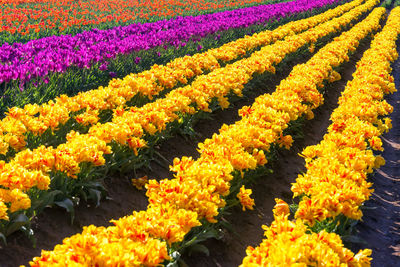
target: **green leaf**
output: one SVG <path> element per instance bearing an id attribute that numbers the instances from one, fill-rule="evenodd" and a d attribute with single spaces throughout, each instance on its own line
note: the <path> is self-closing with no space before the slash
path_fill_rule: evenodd
<path id="1" fill-rule="evenodd" d="M 6 236 L 2 233 L 0 233 L 0 238 L 4 243 L 7 247 L 7 245 Z"/>
<path id="2" fill-rule="evenodd" d="M 11 220 L 9 227 L 7 227 L 5 234 L 7 236 L 20 229 L 21 229 L 21 227 L 27 224 L 29 224 L 29 219 L 25 214 L 21 213 L 16 218 Z"/>
<path id="3" fill-rule="evenodd" d="M 86 192 L 82 189 L 79 189 L 79 195 L 83 198 L 86 203 L 88 198 L 88 197 Z"/>
<path id="4" fill-rule="evenodd" d="M 374 210 L 378 208 L 376 207 L 362 206 L 359 208 L 362 210 Z"/>
<path id="5" fill-rule="evenodd" d="M 41 197 L 40 201 L 35 201 L 34 205 L 32 205 L 32 209 L 40 212 L 41 211 L 47 206 L 52 204 L 56 196 L 62 193 L 60 190 L 53 190 L 55 191 L 48 192 L 42 197 Z"/>
<path id="6" fill-rule="evenodd" d="M 363 239 L 357 236 L 353 235 L 346 235 L 348 236 L 343 236 L 342 239 L 343 242 L 353 243 L 357 244 L 368 245 L 368 243 Z"/>
<path id="7" fill-rule="evenodd" d="M 173 251 L 175 252 L 172 252 L 170 256 L 174 259 L 176 260 L 180 258 L 181 256 L 181 254 L 177 251 Z"/>
<path id="8" fill-rule="evenodd" d="M 219 239 L 219 233 L 216 229 L 212 228 L 208 230 L 204 230 L 198 237 L 195 243 L 195 244 L 206 240 L 212 238 Z"/>
<path id="9" fill-rule="evenodd" d="M 354 220 L 349 223 L 350 228 L 354 228 L 359 222 L 358 220 Z"/>
<path id="10" fill-rule="evenodd" d="M 104 188 L 103 184 L 99 181 L 94 181 L 93 180 L 92 185 L 99 189 L 104 189 Z"/>
<path id="11" fill-rule="evenodd" d="M 33 248 L 36 248 L 36 239 L 34 235 L 34 231 L 29 227 L 27 227 L 23 226 L 21 229 L 26 235 L 32 243 L 33 244 Z"/>
<path id="12" fill-rule="evenodd" d="M 95 201 L 96 205 L 97 208 L 100 204 L 101 197 L 102 193 L 100 190 L 94 189 L 89 189 L 89 195 L 91 200 Z"/>
<path id="13" fill-rule="evenodd" d="M 232 226 L 232 224 L 227 221 L 222 221 L 222 219 L 219 223 L 221 226 L 232 232 L 234 232 L 234 230 Z"/>
<path id="14" fill-rule="evenodd" d="M 189 252 L 188 253 L 190 257 L 194 252 L 199 252 L 203 253 L 207 256 L 211 255 L 210 254 L 209 249 L 204 245 L 200 244 L 196 244 L 194 245 L 189 248 Z"/>
<path id="15" fill-rule="evenodd" d="M 291 214 L 295 214 L 297 212 L 298 208 L 298 204 L 291 204 L 290 203 L 289 208 Z"/>
<path id="16" fill-rule="evenodd" d="M 173 261 L 175 262 L 171 262 L 166 265 L 166 267 L 179 267 L 178 263 L 176 262 L 178 261 Z"/>
<path id="17" fill-rule="evenodd" d="M 239 238 L 240 238 L 240 236 L 238 232 L 234 230 L 234 229 L 231 223 L 230 223 L 226 221 L 222 221 L 221 220 L 220 225 L 223 227 Z M 222 239 L 222 235 L 217 238 L 218 240 Z"/>
<path id="18" fill-rule="evenodd" d="M 59 201 L 55 202 L 56 205 L 65 209 L 66 209 L 67 212 L 71 214 L 71 224 L 73 223 L 74 217 L 74 206 L 72 201 L 68 198 L 67 198 L 62 201 Z"/>
<path id="19" fill-rule="evenodd" d="M 181 254 L 177 251 L 175 251 L 170 254 L 170 255 L 173 260 L 173 261 L 167 264 L 166 267 L 179 267 L 178 262 L 179 258 L 180 260 Z"/>

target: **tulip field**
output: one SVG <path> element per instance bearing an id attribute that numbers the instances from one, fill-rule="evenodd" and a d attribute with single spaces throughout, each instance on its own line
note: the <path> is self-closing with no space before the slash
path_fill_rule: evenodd
<path id="1" fill-rule="evenodd" d="M 399 140 L 400 36 L 400 0 L 163 0 L 157 1 L 123 0 L 0 0 L 0 244 L 0 266 L 243 266 L 400 266 L 400 211 Z"/>

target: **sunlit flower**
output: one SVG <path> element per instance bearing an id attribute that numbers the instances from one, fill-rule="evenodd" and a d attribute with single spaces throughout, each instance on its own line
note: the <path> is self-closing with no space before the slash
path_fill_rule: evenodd
<path id="1" fill-rule="evenodd" d="M 252 194 L 252 190 L 250 189 L 245 189 L 244 185 L 242 185 L 238 194 L 237 195 L 238 200 L 239 198 L 240 203 L 244 212 L 246 209 L 253 210 L 253 206 L 255 205 L 254 200 L 249 196 Z"/>
<path id="2" fill-rule="evenodd" d="M 131 179 L 132 184 L 139 190 L 142 190 L 144 187 L 148 182 L 148 178 L 145 174 L 145 176 L 139 178 L 135 178 Z"/>

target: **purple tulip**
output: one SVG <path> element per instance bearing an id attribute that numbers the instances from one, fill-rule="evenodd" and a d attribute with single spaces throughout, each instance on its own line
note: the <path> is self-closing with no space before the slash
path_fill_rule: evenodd
<path id="1" fill-rule="evenodd" d="M 108 59 L 112 59 L 121 54 L 129 54 L 136 51 L 146 50 L 160 46 L 167 48 L 172 45 L 176 47 L 185 46 L 188 40 L 199 40 L 204 37 L 227 29 L 240 28 L 256 24 L 263 24 L 276 19 L 338 2 L 343 0 L 295 0 L 297 1 L 251 7 L 197 16 L 178 17 L 168 20 L 142 24 L 138 23 L 127 26 L 121 26 L 106 30 L 93 29 L 73 36 L 69 35 L 53 36 L 30 41 L 26 43 L 3 44 L 0 48 L 0 82 L 8 82 L 19 79 L 25 83 L 37 77 L 46 77 L 49 73 L 64 72 L 71 66 L 88 69 L 99 62 L 103 62 Z M 101 64 L 100 69 L 105 71 L 107 66 Z M 141 61 L 136 58 L 135 63 Z M 219 39 L 219 34 L 214 38 Z"/>
<path id="2" fill-rule="evenodd" d="M 107 70 L 107 64 L 106 63 L 102 63 L 99 68 L 99 70 L 103 71 Z"/>
<path id="3" fill-rule="evenodd" d="M 20 92 L 23 92 L 24 90 L 24 83 L 22 82 L 19 83 L 19 88 Z"/>

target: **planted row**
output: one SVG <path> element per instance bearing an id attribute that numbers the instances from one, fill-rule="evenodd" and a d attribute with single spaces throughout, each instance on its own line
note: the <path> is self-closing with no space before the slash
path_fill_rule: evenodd
<path id="1" fill-rule="evenodd" d="M 255 52 L 248 58 L 243 59 L 212 72 L 207 75 L 199 76 L 191 85 L 173 90 L 164 97 L 141 107 L 134 107 L 128 110 L 117 108 L 114 112 L 114 117 L 112 122 L 92 126 L 87 134 L 82 134 L 72 131 L 67 135 L 67 142 L 59 145 L 57 148 L 41 146 L 33 150 L 27 149 L 16 154 L 15 158 L 7 163 L 2 162 L 1 185 L 9 191 L 14 193 L 14 198 L 5 199 L 9 204 L 2 206 L 11 208 L 2 213 L 2 223 L 3 229 L 9 229 L 14 223 L 15 219 L 22 214 L 28 223 L 30 218 L 55 201 L 65 201 L 72 205 L 71 196 L 81 196 L 85 198 L 98 188 L 97 177 L 113 168 L 121 171 L 126 168 L 134 168 L 138 165 L 143 164 L 146 154 L 138 151 L 151 151 L 152 145 L 186 121 L 190 121 L 194 113 L 201 111 L 210 111 L 210 102 L 218 102 L 223 108 L 229 104 L 227 97 L 230 92 L 240 95 L 244 85 L 251 80 L 254 74 L 274 71 L 274 65 L 280 62 L 289 54 L 294 52 L 307 45 L 327 36 L 340 31 L 340 28 L 348 25 L 374 6 L 378 1 L 370 0 L 366 4 L 352 10 L 337 18 L 319 25 L 300 34 L 288 37 L 283 41 L 278 41 L 272 45 L 264 47 L 259 51 Z M 146 143 L 145 138 L 151 150 L 145 150 Z M 4 230 L 7 235 L 11 232 Z"/>
<path id="2" fill-rule="evenodd" d="M 9 43 L 24 41 L 40 38 L 46 36 L 65 34 L 75 34 L 85 30 L 89 30 L 93 28 L 106 29 L 117 26 L 148 22 L 152 22 L 164 19 L 169 19 L 178 16 L 190 16 L 218 12 L 248 6 L 252 6 L 262 4 L 271 4 L 280 0 L 224 0 L 212 1 L 208 0 L 196 1 L 181 1 L 183 0 L 171 1 L 162 0 L 155 2 L 142 2 L 131 0 L 104 0 L 96 1 L 90 0 L 86 1 L 66 0 L 55 1 L 53 0 L 0 0 L 2 13 L 0 15 L 0 19 L 3 23 L 0 29 L 2 33 L 1 39 Z"/>
<path id="3" fill-rule="evenodd" d="M 291 145 L 291 136 L 283 136 L 284 131 L 290 122 L 304 115 L 310 115 L 313 109 L 320 105 L 323 99 L 317 88 L 322 87 L 324 81 L 332 81 L 338 78 L 333 68 L 348 60 L 347 54 L 357 46 L 358 42 L 379 28 L 379 23 L 385 12 L 385 9 L 375 9 L 367 18 L 323 48 L 306 64 L 300 65 L 279 85 L 274 93 L 258 97 L 252 107 L 244 107 L 240 112 L 242 119 L 234 124 L 222 127 L 219 133 L 199 145 L 200 157 L 196 160 L 186 157 L 175 159 L 171 169 L 176 173 L 173 180 L 166 179 L 159 181 L 151 180 L 147 186 L 147 194 L 150 203 L 146 211 L 137 212 L 117 220 L 113 220 L 114 226 L 106 227 L 96 227 L 92 225 L 84 228 L 83 233 L 64 239 L 63 244 L 55 246 L 54 251 L 42 251 L 42 256 L 34 259 L 30 266 L 44 266 L 48 264 L 59 264 L 67 262 L 86 265 L 127 265 L 133 261 L 133 265 L 156 266 L 166 260 L 176 261 L 179 257 L 179 251 L 203 238 L 210 235 L 209 231 L 226 205 L 231 200 L 232 194 L 238 192 L 237 196 L 245 208 L 251 208 L 253 204 L 248 192 L 241 186 L 244 182 L 242 178 L 245 173 L 267 163 L 265 151 L 269 151 L 273 144 Z M 194 229 L 196 234 L 187 239 L 187 234 L 193 227 L 203 225 Z"/>
<path id="4" fill-rule="evenodd" d="M 340 235 L 347 235 L 351 233 L 351 220 L 360 220 L 362 215 L 361 209 L 364 202 L 368 200 L 373 190 L 367 178 L 372 171 L 384 164 L 384 158 L 374 155 L 373 150 L 382 150 L 382 142 L 379 136 L 391 128 L 390 119 L 386 117 L 393 109 L 384 99 L 384 95 L 395 91 L 390 65 L 398 56 L 396 49 L 396 41 L 400 33 L 400 7 L 392 10 L 382 31 L 376 35 L 369 48 L 358 63 L 352 80 L 347 85 L 339 100 L 339 105 L 331 115 L 331 124 L 323 140 L 317 145 L 307 147 L 301 154 L 305 157 L 307 171 L 298 177 L 292 188 L 295 197 L 300 197 L 300 202 L 295 213 L 295 220 L 289 220 L 289 205 L 278 199 L 274 211 L 274 220 L 270 227 L 264 226 L 266 237 L 258 248 L 248 247 L 242 266 L 271 265 L 302 263 L 310 265 L 327 265 L 338 266 L 342 263 L 346 263 L 350 266 L 370 266 L 371 250 L 367 249 L 359 252 L 354 256 L 349 250 L 344 248 Z"/>
<path id="5" fill-rule="evenodd" d="M 14 107 L 9 110 L 5 118 L 1 120 L 0 127 L 2 131 L 0 154 L 6 155 L 8 151 L 8 146 L 17 151 L 21 150 L 27 145 L 31 149 L 45 143 L 49 140 L 64 138 L 66 131 L 74 130 L 78 131 L 83 127 L 79 125 L 88 126 L 96 124 L 104 114 L 117 107 L 143 102 L 154 97 L 168 89 L 172 89 L 178 85 L 188 84 L 191 80 L 205 72 L 215 71 L 223 65 L 241 58 L 257 49 L 276 41 L 303 31 L 340 15 L 361 4 L 364 0 L 356 0 L 313 17 L 288 23 L 272 31 L 266 31 L 239 39 L 202 53 L 175 59 L 164 66 L 155 65 L 149 70 L 136 74 L 131 74 L 122 79 L 113 79 L 108 86 L 80 93 L 73 97 L 61 96 L 43 105 L 29 104 L 22 108 Z M 29 143 L 30 139 L 35 139 L 35 146 Z"/>
<path id="6" fill-rule="evenodd" d="M 30 41 L 25 44 L 20 43 L 4 44 L 0 49 L 0 83 L 7 83 L 13 80 L 18 80 L 23 84 L 36 77 L 43 78 L 51 72 L 63 72 L 73 65 L 82 68 L 89 68 L 97 62 L 103 63 L 108 59 L 120 54 L 129 54 L 135 51 L 144 50 L 163 45 L 182 45 L 191 38 L 201 38 L 216 32 L 233 28 L 239 28 L 258 23 L 265 23 L 273 18 L 275 19 L 332 3 L 334 0 L 312 1 L 297 0 L 299 1 L 270 5 L 265 5 L 216 13 L 202 16 L 177 18 L 153 23 L 137 24 L 105 30 L 95 30 L 83 32 L 73 36 L 69 35 L 55 36 Z"/>
<path id="7" fill-rule="evenodd" d="M 82 49 L 86 51 L 78 61 L 85 61 L 85 58 L 95 60 L 89 64 L 90 68 L 82 68 L 73 64 L 62 72 L 50 71 L 43 77 L 32 78 L 29 82 L 23 82 L 18 74 L 22 69 L 18 67 L 10 70 L 7 75 L 16 74 L 16 80 L 13 79 L 9 82 L 0 83 L 0 89 L 3 93 L 0 102 L 0 114 L 6 112 L 9 107 L 16 106 L 20 107 L 31 102 L 41 104 L 62 94 L 74 95 L 79 92 L 86 91 L 99 86 L 105 86 L 113 77 L 123 77 L 131 73 L 136 73 L 147 69 L 154 64 L 164 64 L 175 58 L 193 54 L 206 49 L 214 48 L 241 37 L 270 28 L 274 28 L 292 19 L 304 18 L 323 11 L 331 6 L 330 5 L 311 10 L 305 10 L 299 13 L 289 13 L 278 20 L 270 21 L 260 24 L 249 24 L 245 27 L 234 27 L 203 36 L 193 36 L 188 40 L 176 45 L 166 44 L 150 48 L 145 44 L 153 38 L 141 39 L 145 33 L 141 34 L 134 33 L 131 37 L 139 38 L 143 49 L 136 50 L 129 53 L 118 53 L 113 57 L 108 57 L 105 52 L 108 48 L 95 49 L 99 54 L 94 59 L 92 48 L 98 46 L 109 46 L 109 42 L 97 41 L 90 46 L 84 45 Z M 169 27 L 168 31 L 178 32 L 179 38 L 187 36 L 186 32 L 193 33 L 193 30 L 177 31 Z M 45 65 L 51 64 L 52 68 L 61 69 L 62 64 L 44 60 Z M 132 48 L 132 42 L 126 43 L 109 49 L 124 49 L 128 46 Z M 60 51 L 64 60 L 68 58 L 67 54 L 75 55 L 76 51 L 72 50 L 65 54 L 66 50 Z M 169 38 L 162 29 L 153 34 Z M 34 66 L 32 71 L 42 71 L 42 65 Z M 53 55 L 52 61 L 61 59 L 57 53 Z M 93 33 L 88 35 L 95 35 L 100 38 L 103 31 L 99 31 L 97 35 Z M 58 50 L 62 43 L 56 43 L 54 49 Z M 180 22 L 191 19 L 188 17 L 177 20 Z M 338 5 L 341 1 L 333 1 L 332 6 Z M 120 27 L 109 30 L 119 32 Z M 208 31 L 215 29 L 215 27 L 211 27 Z M 191 17 L 193 21 L 198 17 Z M 101 63 L 96 60 L 102 58 Z M 90 42 L 86 39 L 83 43 Z M 44 55 L 43 51 L 38 54 Z M 146 28 L 147 24 L 141 26 Z M 29 61 L 33 59 L 28 56 Z M 164 24 L 169 22 L 164 20 Z M 31 71 L 29 75 L 33 77 Z"/>

